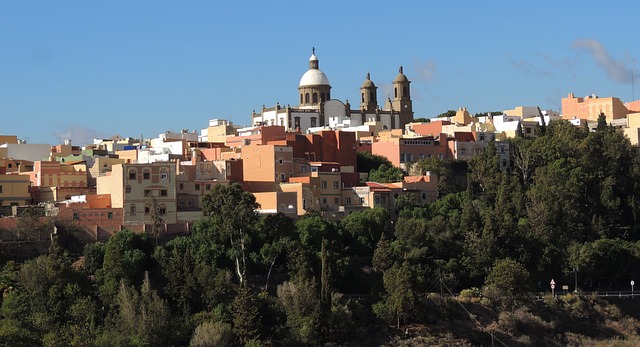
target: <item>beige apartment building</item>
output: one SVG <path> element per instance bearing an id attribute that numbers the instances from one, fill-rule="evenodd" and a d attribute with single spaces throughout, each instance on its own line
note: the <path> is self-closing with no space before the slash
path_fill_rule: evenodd
<path id="1" fill-rule="evenodd" d="M 164 162 L 155 162 L 147 164 L 121 164 L 113 165 L 111 173 L 97 178 L 97 194 L 110 194 L 112 208 L 123 208 L 124 224 L 151 224 L 150 209 L 154 197 L 159 206 L 161 216 L 166 224 L 175 224 L 177 219 L 176 192 L 176 168 L 174 163 Z"/>

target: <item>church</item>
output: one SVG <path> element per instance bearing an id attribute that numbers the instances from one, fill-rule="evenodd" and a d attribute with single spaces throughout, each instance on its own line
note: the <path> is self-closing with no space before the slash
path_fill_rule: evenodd
<path id="1" fill-rule="evenodd" d="M 287 131 L 306 133 L 311 133 L 324 129 L 352 129 L 367 125 L 375 125 L 377 129 L 401 129 L 413 120 L 412 103 L 410 93 L 410 82 L 403 72 L 403 68 L 399 67 L 399 72 L 393 82 L 393 100 L 389 96 L 382 107 L 378 106 L 377 95 L 377 87 L 371 79 L 369 72 L 360 88 L 361 96 L 359 109 L 352 109 L 348 99 L 345 104 L 339 100 L 331 98 L 331 87 L 328 77 L 319 69 L 319 62 L 314 49 L 309 60 L 309 68 L 302 76 L 298 87 L 299 105 L 283 107 L 277 103 L 275 107 L 269 108 L 263 107 L 260 113 L 252 112 L 252 122 L 253 126 L 266 125 L 277 125 L 284 126 Z"/>

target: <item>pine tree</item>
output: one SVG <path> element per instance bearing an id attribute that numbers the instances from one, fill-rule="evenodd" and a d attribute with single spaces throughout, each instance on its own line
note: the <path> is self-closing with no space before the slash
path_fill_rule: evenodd
<path id="1" fill-rule="evenodd" d="M 244 345 L 248 342 L 259 338 L 260 316 L 254 295 L 252 294 L 250 289 L 246 285 L 242 285 L 239 290 L 233 302 L 231 308 L 233 316 L 233 332 L 236 338 L 236 340 L 240 345 Z"/>

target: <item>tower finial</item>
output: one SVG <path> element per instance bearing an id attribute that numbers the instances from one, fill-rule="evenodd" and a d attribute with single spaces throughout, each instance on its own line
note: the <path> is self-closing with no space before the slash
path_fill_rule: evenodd
<path id="1" fill-rule="evenodd" d="M 315 47 L 312 47 L 312 54 L 315 55 Z"/>
<path id="2" fill-rule="evenodd" d="M 399 73 L 402 74 L 403 72 L 403 68 L 401 65 L 399 68 Z"/>

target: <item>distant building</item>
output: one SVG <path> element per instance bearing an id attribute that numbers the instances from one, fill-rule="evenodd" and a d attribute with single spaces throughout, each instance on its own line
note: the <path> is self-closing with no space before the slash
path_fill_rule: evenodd
<path id="1" fill-rule="evenodd" d="M 281 106 L 278 102 L 275 107 L 269 108 L 263 106 L 260 112 L 252 112 L 252 125 L 276 125 L 283 126 L 288 131 L 298 131 L 304 133 L 312 132 L 324 128 L 356 127 L 368 124 L 381 124 L 381 128 L 392 129 L 400 129 L 413 120 L 413 114 L 409 80 L 403 73 L 402 66 L 393 82 L 393 99 L 389 98 L 381 108 L 378 104 L 377 97 L 377 88 L 367 72 L 366 78 L 360 89 L 360 108 L 352 109 L 348 101 L 344 103 L 331 97 L 331 86 L 327 77 L 319 68 L 319 61 L 314 50 L 309 60 L 309 70 L 303 74 L 298 87 L 299 106 Z"/>
<path id="2" fill-rule="evenodd" d="M 569 93 L 567 98 L 562 98 L 562 118 L 566 120 L 579 119 L 585 119 L 589 121 L 597 121 L 600 114 L 603 113 L 606 117 L 607 123 L 611 123 L 615 120 L 625 118 L 629 112 L 627 108 L 618 97 L 610 97 L 600 98 L 594 94 L 584 97 L 575 97 L 573 93 Z"/>

